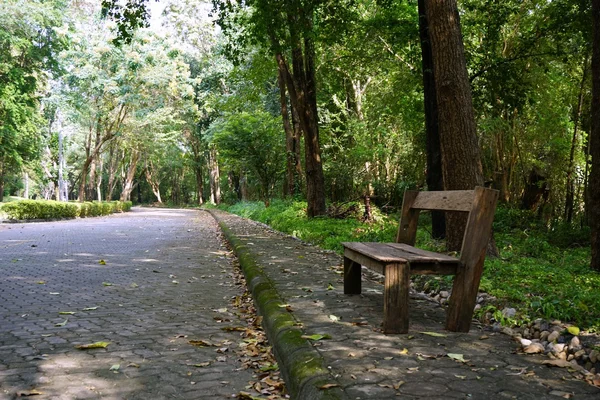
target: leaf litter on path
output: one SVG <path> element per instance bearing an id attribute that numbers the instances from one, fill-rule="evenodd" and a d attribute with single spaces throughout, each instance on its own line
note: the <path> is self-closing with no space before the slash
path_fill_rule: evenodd
<path id="1" fill-rule="evenodd" d="M 220 309 L 214 311 L 221 313 L 229 311 L 233 312 L 246 322 L 246 327 L 225 327 L 223 331 L 238 335 L 241 339 L 237 349 L 231 348 L 239 357 L 244 369 L 251 369 L 256 371 L 256 380 L 251 382 L 241 391 L 237 395 L 236 399 L 247 400 L 269 399 L 274 400 L 286 398 L 287 391 L 276 361 L 272 352 L 272 348 L 269 344 L 265 333 L 262 328 L 262 317 L 257 315 L 252 297 L 246 290 L 243 294 L 232 299 L 232 310 Z M 247 288 L 243 274 L 238 266 L 233 274 L 236 285 Z M 289 312 L 294 311 L 286 304 L 282 306 Z"/>

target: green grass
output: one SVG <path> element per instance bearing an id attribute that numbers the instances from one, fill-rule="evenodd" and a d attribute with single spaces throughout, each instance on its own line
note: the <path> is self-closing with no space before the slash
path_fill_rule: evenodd
<path id="1" fill-rule="evenodd" d="M 561 225 L 549 231 L 529 212 L 500 207 L 497 211 L 494 224 L 495 240 L 502 255 L 499 259 L 487 259 L 480 289 L 497 298 L 495 303 L 484 308 L 478 315 L 483 318 L 490 311 L 498 320 L 501 309 L 507 306 L 516 308 L 518 312 L 516 318 L 501 321 L 507 324 L 519 324 L 539 318 L 556 319 L 574 324 L 585 330 L 600 331 L 600 274 L 590 270 L 589 230 Z M 276 229 L 327 249 L 342 252 L 341 241 L 393 241 L 397 227 L 397 217 L 376 213 L 376 221 L 371 224 L 365 224 L 354 218 L 343 219 L 321 218 L 308 219 L 305 215 L 306 202 L 275 200 L 268 209 L 261 202 L 244 202 L 229 206 L 219 206 L 230 212 L 265 223 Z M 428 226 L 429 219 L 427 214 L 422 214 L 417 239 L 417 247 L 442 252 L 443 243 L 431 239 Z M 418 277 L 421 287 L 430 288 L 448 288 L 452 279 L 436 277 Z"/>

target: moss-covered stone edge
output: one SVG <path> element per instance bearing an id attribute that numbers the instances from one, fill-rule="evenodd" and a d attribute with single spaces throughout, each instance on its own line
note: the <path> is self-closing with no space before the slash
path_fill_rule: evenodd
<path id="1" fill-rule="evenodd" d="M 227 240 L 238 259 L 259 314 L 263 317 L 263 327 L 272 346 L 291 399 L 306 400 L 344 400 L 348 398 L 342 390 L 336 386 L 326 389 L 319 389 L 324 385 L 337 383 L 325 366 L 325 361 L 318 351 L 313 348 L 307 340 L 300 337 L 305 333 L 297 327 L 297 322 L 286 310 L 281 296 L 252 253 L 244 243 L 240 240 L 218 214 L 224 211 L 207 210 L 217 222 Z"/>

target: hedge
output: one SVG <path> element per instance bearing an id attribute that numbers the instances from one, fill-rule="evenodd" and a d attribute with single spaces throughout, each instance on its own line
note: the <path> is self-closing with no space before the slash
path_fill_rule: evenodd
<path id="1" fill-rule="evenodd" d="M 85 202 L 81 203 L 38 200 L 21 200 L 4 204 L 0 206 L 0 212 L 6 215 L 6 218 L 14 220 L 43 219 L 51 219 L 100 216 L 120 212 L 129 211 L 132 206 L 132 202 L 128 201 L 124 202 L 120 201 L 104 202 Z"/>

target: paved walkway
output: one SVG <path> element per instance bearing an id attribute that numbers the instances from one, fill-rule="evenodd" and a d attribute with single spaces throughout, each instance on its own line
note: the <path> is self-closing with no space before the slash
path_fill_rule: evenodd
<path id="1" fill-rule="evenodd" d="M 232 263 L 220 241 L 217 225 L 207 212 L 174 210 L 136 209 L 129 213 L 100 218 L 44 223 L 0 224 L 0 400 L 41 392 L 35 399 L 209 399 L 232 398 L 256 379 L 233 350 L 242 339 L 238 332 L 227 332 L 221 327 L 245 325 L 242 316 L 231 307 L 231 299 L 243 290 L 234 284 Z M 557 398 L 600 399 L 600 390 L 573 378 L 566 369 L 542 366 L 545 357 L 517 354 L 518 345 L 508 337 L 475 326 L 468 335 L 443 331 L 444 309 L 424 298 L 412 297 L 409 335 L 385 335 L 381 333 L 383 299 L 382 286 L 375 275 L 364 275 L 362 296 L 343 295 L 341 257 L 236 216 L 215 211 L 245 271 L 290 391 L 299 400 L 326 399 L 553 399 Z M 111 342 L 106 349 L 78 350 L 75 346 L 100 341 Z M 189 340 L 204 340 L 219 347 L 194 347 Z M 329 335 L 329 339 L 310 341 L 302 335 Z"/>
<path id="2" fill-rule="evenodd" d="M 384 335 L 381 330 L 383 304 L 382 285 L 375 276 L 363 274 L 363 295 L 343 295 L 342 260 L 337 255 L 306 244 L 257 224 L 233 215 L 215 211 L 235 249 L 247 274 L 250 287 L 257 296 L 259 310 L 265 314 L 265 323 L 276 352 L 292 393 L 308 393 L 307 387 L 316 386 L 324 395 L 313 394 L 313 398 L 327 398 L 326 392 L 336 390 L 328 398 L 363 399 L 533 399 L 600 399 L 600 390 L 574 378 L 566 369 L 542 366 L 545 357 L 517 354 L 518 346 L 509 336 L 491 332 L 476 324 L 468 334 L 443 331 L 444 311 L 437 303 L 413 296 L 410 303 L 410 330 L 408 334 Z M 306 335 L 329 335 L 330 339 L 315 341 L 311 349 L 287 339 L 287 346 L 278 342 L 294 335 L 294 330 Z M 317 380 L 303 375 L 300 359 L 306 359 L 313 363 Z M 285 320 L 285 310 L 296 323 L 277 323 Z"/>
<path id="3" fill-rule="evenodd" d="M 207 212 L 175 210 L 136 209 L 128 213 L 99 218 L 24 224 L 0 224 L 0 400 L 38 393 L 37 399 L 206 399 L 232 398 L 254 380 L 251 370 L 244 370 L 234 350 L 241 340 L 239 332 L 225 332 L 222 327 L 246 325 L 231 307 L 232 297 L 240 295 L 243 289 L 234 285 L 232 262 L 218 235 L 218 226 Z M 75 346 L 100 341 L 111 342 L 106 349 L 78 350 Z M 190 339 L 207 341 L 219 347 L 200 347 L 189 344 Z"/>

